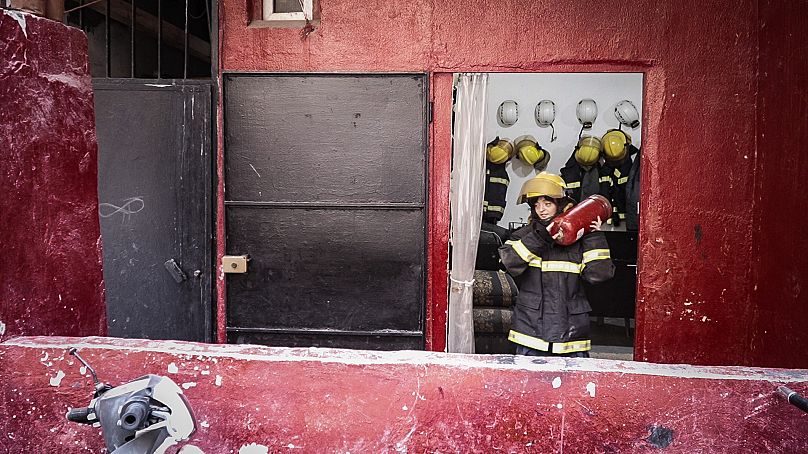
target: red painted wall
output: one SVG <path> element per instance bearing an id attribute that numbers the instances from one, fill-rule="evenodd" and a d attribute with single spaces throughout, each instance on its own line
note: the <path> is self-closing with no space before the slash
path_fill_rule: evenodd
<path id="1" fill-rule="evenodd" d="M 220 62 L 222 70 L 301 72 L 367 72 L 412 71 L 434 73 L 431 87 L 437 115 L 431 129 L 433 172 L 430 176 L 432 244 L 448 235 L 448 216 L 441 217 L 447 197 L 451 91 L 441 84 L 442 74 L 463 71 L 638 71 L 645 72 L 642 223 L 640 234 L 636 359 L 657 362 L 685 362 L 697 364 L 762 364 L 761 348 L 769 353 L 780 337 L 767 328 L 806 300 L 791 290 L 785 303 L 769 303 L 762 312 L 758 264 L 783 272 L 776 250 L 756 247 L 750 224 L 774 196 L 772 165 L 758 172 L 765 159 L 757 148 L 758 41 L 770 41 L 769 48 L 780 48 L 785 31 L 759 33 L 758 1 L 749 0 L 731 3 L 716 0 L 668 2 L 646 0 L 586 3 L 571 1 L 530 0 L 490 3 L 468 0 L 446 2 L 392 0 L 385 2 L 320 0 L 321 22 L 314 32 L 305 37 L 296 29 L 248 28 L 250 2 L 225 0 L 220 3 Z M 445 254 L 430 254 L 429 346 L 440 351 L 445 345 Z M 787 127 L 772 121 L 761 125 L 768 136 L 796 133 L 790 141 L 805 142 L 805 126 Z M 808 351 L 772 355 L 766 364 L 808 367 Z M 788 17 L 789 11 L 762 3 L 763 17 L 795 27 L 797 19 Z M 797 159 L 800 147 L 781 149 L 774 163 Z M 776 105 L 787 96 L 774 88 L 778 81 L 762 77 L 760 84 L 774 83 L 768 95 Z M 782 278 L 794 288 L 806 278 L 804 268 Z M 795 47 L 785 52 L 797 59 L 806 46 L 794 35 Z M 776 230 L 788 236 L 797 232 L 788 221 Z M 798 167 L 793 170 L 794 187 L 806 171 Z M 763 193 L 760 203 L 751 202 Z M 804 72 L 795 82 L 804 82 Z"/>
<path id="2" fill-rule="evenodd" d="M 0 430 L 0 451 L 12 453 L 51 452 L 101 452 L 103 443 L 98 429 L 67 422 L 64 416 L 69 407 L 87 406 L 93 389 L 89 374 L 65 351 L 68 346 L 78 346 L 83 357 L 96 369 L 100 379 L 116 385 L 148 373 L 168 376 L 183 388 L 197 420 L 197 431 L 188 442 L 206 453 L 240 452 L 240 448 L 256 443 L 272 452 L 495 452 L 656 452 L 667 437 L 667 452 L 805 452 L 808 448 L 808 416 L 775 395 L 776 385 L 785 383 L 797 392 L 808 393 L 808 370 L 771 370 L 731 367 L 671 366 L 601 360 L 458 355 L 421 352 L 384 352 L 207 345 L 181 342 L 40 337 L 12 339 L 0 345 Z"/>
<path id="3" fill-rule="evenodd" d="M 754 248 L 759 260 L 753 296 L 754 323 L 750 333 L 750 354 L 755 364 L 800 367 L 806 364 L 805 353 L 794 347 L 808 344 L 808 263 L 808 236 L 804 231 L 808 221 L 806 214 L 806 184 L 808 180 L 808 160 L 805 155 L 804 146 L 808 133 L 808 107 L 804 95 L 808 82 L 808 62 L 805 58 L 806 42 L 800 38 L 808 21 L 808 5 L 798 1 L 777 2 L 760 1 L 760 37 L 757 151 L 759 162 L 759 179 L 756 189 Z"/>
<path id="4" fill-rule="evenodd" d="M 27 14 L 0 11 L 0 225 L 2 252 L 0 263 L 0 338 L 16 335 L 97 335 L 106 333 L 106 325 L 102 275 L 97 193 L 97 155 L 92 88 L 88 68 L 86 36 L 75 28 Z"/>

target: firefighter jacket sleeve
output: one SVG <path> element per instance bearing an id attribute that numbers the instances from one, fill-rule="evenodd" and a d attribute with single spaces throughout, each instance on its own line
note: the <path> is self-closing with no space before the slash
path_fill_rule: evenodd
<path id="1" fill-rule="evenodd" d="M 506 242 L 499 250 L 501 262 L 510 275 L 515 277 L 520 275 L 530 266 L 541 268 L 541 254 L 549 248 L 554 241 L 544 226 L 535 221 L 530 224 L 518 230 L 512 235 L 512 239 Z"/>
<path id="2" fill-rule="evenodd" d="M 605 235 L 601 232 L 593 232 L 582 237 L 581 241 L 582 251 L 581 277 L 587 282 L 591 284 L 599 283 L 611 279 L 614 275 L 615 268 L 610 257 L 610 252 Z"/>

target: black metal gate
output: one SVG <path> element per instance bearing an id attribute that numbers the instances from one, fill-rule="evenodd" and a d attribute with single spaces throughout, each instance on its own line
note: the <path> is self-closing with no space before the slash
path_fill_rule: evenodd
<path id="1" fill-rule="evenodd" d="M 298 75 L 226 74 L 224 84 L 226 184 L 226 241 L 228 254 L 249 256 L 246 273 L 227 275 L 227 329 L 229 342 L 381 349 L 423 348 L 423 319 L 425 300 L 426 149 L 427 99 L 424 75 Z"/>
<path id="2" fill-rule="evenodd" d="M 211 83 L 180 80 L 95 79 L 94 84 L 97 132 L 99 147 L 99 195 L 109 335 L 119 337 L 210 341 L 212 336 L 211 317 L 211 124 Z"/>

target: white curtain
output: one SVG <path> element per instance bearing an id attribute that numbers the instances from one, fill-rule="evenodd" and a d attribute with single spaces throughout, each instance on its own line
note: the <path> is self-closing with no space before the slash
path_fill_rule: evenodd
<path id="1" fill-rule="evenodd" d="M 474 339 L 472 306 L 473 276 L 482 216 L 485 176 L 485 147 L 484 132 L 485 106 L 488 74 L 464 74 L 459 75 L 456 84 L 456 96 L 454 118 L 452 171 L 450 200 L 451 208 L 451 240 L 452 248 L 448 321 L 448 352 L 474 353 Z"/>

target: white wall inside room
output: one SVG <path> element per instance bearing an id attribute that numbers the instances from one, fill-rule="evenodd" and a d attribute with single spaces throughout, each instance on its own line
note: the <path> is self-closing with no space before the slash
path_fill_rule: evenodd
<path id="1" fill-rule="evenodd" d="M 546 171 L 558 174 L 572 153 L 577 142 L 581 126 L 576 117 L 576 106 L 581 99 L 590 98 L 596 101 L 598 108 L 598 115 L 592 129 L 583 133 L 599 137 L 609 129 L 618 127 L 619 123 L 614 114 L 615 105 L 623 99 L 630 100 L 642 113 L 643 73 L 496 73 L 489 75 L 488 97 L 486 107 L 485 141 L 489 142 L 497 136 L 511 140 L 528 135 L 533 136 L 543 148 L 549 151 L 551 157 Z M 517 205 L 516 201 L 523 183 L 535 175 L 535 170 L 515 157 L 507 164 L 510 180 L 505 213 L 499 225 L 507 228 L 510 222 L 526 222 L 529 212 L 527 204 Z M 535 109 L 538 102 L 545 99 L 552 100 L 556 104 L 555 128 L 556 140 L 551 143 L 551 128 L 537 125 L 535 117 Z M 497 120 L 497 108 L 506 99 L 518 102 L 519 117 L 517 122 L 509 127 L 500 125 Z M 624 126 L 623 130 L 629 133 L 633 144 L 639 148 L 641 143 L 641 126 L 634 129 Z"/>

